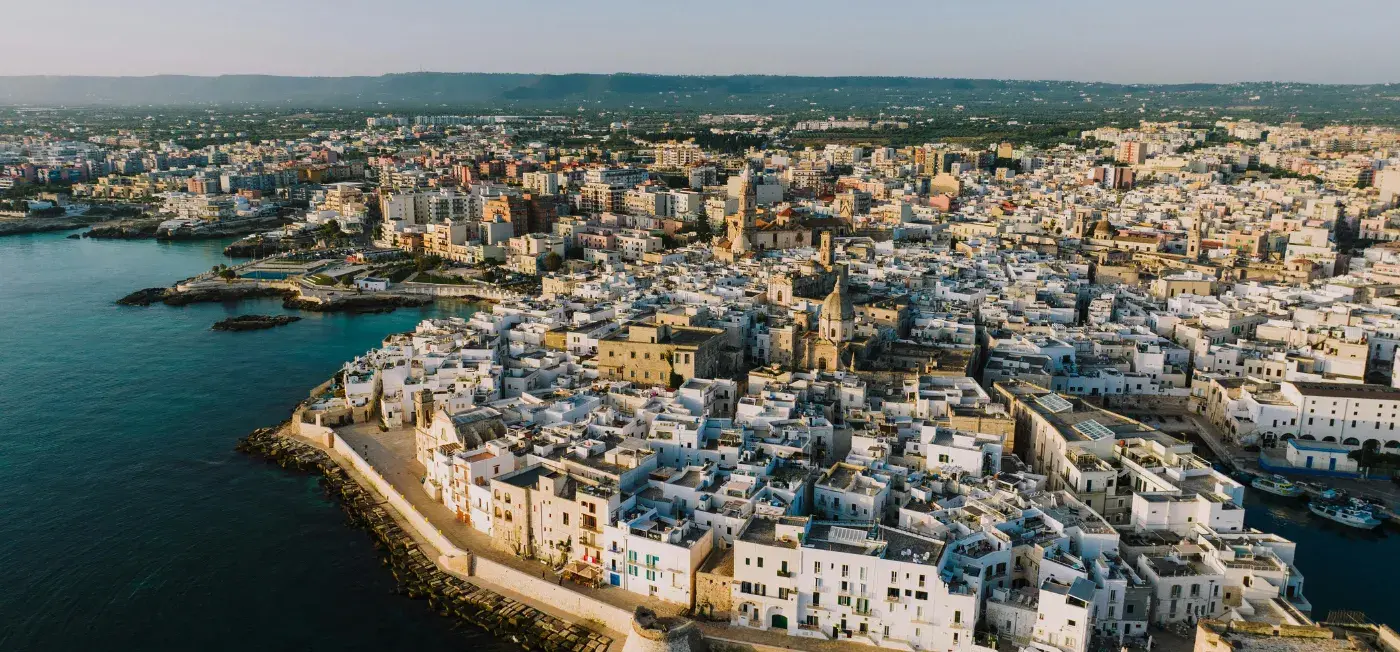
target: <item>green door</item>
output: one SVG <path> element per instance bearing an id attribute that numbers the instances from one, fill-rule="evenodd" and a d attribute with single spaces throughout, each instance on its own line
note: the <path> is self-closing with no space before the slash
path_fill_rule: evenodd
<path id="1" fill-rule="evenodd" d="M 771 627 L 775 629 L 781 629 L 785 630 L 788 629 L 788 621 L 786 616 L 781 614 L 774 614 L 771 618 Z"/>

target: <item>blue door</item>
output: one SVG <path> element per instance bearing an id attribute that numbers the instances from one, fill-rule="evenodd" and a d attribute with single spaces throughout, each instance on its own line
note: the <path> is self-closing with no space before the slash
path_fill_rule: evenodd
<path id="1" fill-rule="evenodd" d="M 1336 458 L 1332 456 L 1329 460 L 1329 471 L 1335 471 L 1336 465 Z"/>
<path id="2" fill-rule="evenodd" d="M 615 573 L 610 573 L 610 583 L 614 586 L 620 586 L 621 582 L 621 578 L 619 574 Z"/>
<path id="3" fill-rule="evenodd" d="M 1309 455 L 1306 459 L 1306 468 L 1310 468 L 1309 469 L 1313 467 L 1313 457 Z"/>

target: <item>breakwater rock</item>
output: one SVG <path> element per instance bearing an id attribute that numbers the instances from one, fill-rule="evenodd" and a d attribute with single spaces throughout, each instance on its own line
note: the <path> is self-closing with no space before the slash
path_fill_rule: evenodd
<path id="1" fill-rule="evenodd" d="M 212 326 L 212 330 L 237 332 L 268 329 L 289 324 L 302 319 L 298 317 L 285 315 L 242 315 L 219 321 Z"/>
<path id="2" fill-rule="evenodd" d="M 321 474 L 326 492 L 341 504 L 350 524 L 369 533 L 398 584 L 398 592 L 410 598 L 426 600 L 432 609 L 439 615 L 481 627 L 501 638 L 513 641 L 525 649 L 553 652 L 606 652 L 613 644 L 611 637 L 565 621 L 442 571 L 419 547 L 410 535 L 400 527 L 375 494 L 356 482 L 324 452 L 312 446 L 283 436 L 274 428 L 263 428 L 238 441 L 237 450 L 263 458 L 284 468 Z"/>

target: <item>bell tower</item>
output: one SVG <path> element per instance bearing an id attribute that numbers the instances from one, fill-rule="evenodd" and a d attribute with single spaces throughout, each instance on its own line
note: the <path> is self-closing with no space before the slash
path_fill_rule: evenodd
<path id="1" fill-rule="evenodd" d="M 1186 250 L 1186 258 L 1192 262 L 1199 262 L 1201 255 L 1201 224 L 1203 220 L 1203 216 L 1198 216 L 1188 234 Z"/>

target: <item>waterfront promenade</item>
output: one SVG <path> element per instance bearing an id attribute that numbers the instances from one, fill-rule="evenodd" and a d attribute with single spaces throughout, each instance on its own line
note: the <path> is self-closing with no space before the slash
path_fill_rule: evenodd
<path id="1" fill-rule="evenodd" d="M 414 457 L 414 431 L 410 428 L 381 431 L 376 423 L 364 423 L 334 429 L 336 435 L 426 521 L 437 532 L 425 533 L 389 501 L 384 505 L 425 551 L 431 551 L 441 570 L 572 623 L 578 623 L 612 637 L 620 647 L 629 635 L 614 621 L 614 626 L 573 612 L 559 600 L 535 593 L 541 582 L 596 601 L 630 617 L 637 606 L 644 606 L 663 616 L 680 616 L 686 609 L 682 606 L 657 600 L 609 586 L 594 588 L 563 580 L 543 563 L 514 556 L 493 547 L 489 537 L 455 518 L 445 505 L 431 499 L 421 487 L 425 471 Z M 697 620 L 697 625 L 708 639 L 758 650 L 801 649 L 822 652 L 877 648 L 851 640 L 835 641 L 791 637 L 778 633 Z M 433 540 L 437 533 L 449 543 L 475 557 L 473 566 L 480 570 L 483 559 L 515 572 L 507 581 L 491 581 L 450 560 Z M 312 437 L 301 437 L 290 424 L 281 434 L 323 450 L 365 488 L 373 489 L 377 484 L 360 472 L 351 456 Z"/>

